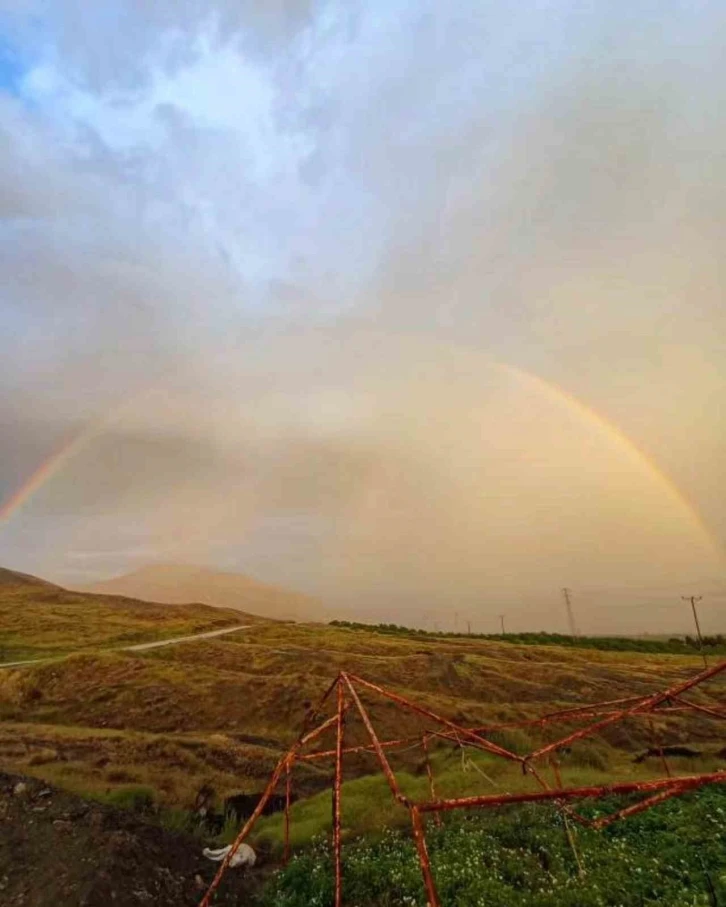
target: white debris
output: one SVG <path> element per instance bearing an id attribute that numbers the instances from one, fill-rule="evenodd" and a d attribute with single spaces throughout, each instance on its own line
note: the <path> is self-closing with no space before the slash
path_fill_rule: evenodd
<path id="1" fill-rule="evenodd" d="M 232 857 L 229 863 L 229 868 L 235 868 L 245 866 L 251 867 L 255 865 L 256 859 L 256 855 L 253 849 L 248 845 L 242 842 Z M 218 862 L 223 861 L 232 848 L 232 844 L 216 850 L 204 848 L 203 855 L 209 859 Z"/>

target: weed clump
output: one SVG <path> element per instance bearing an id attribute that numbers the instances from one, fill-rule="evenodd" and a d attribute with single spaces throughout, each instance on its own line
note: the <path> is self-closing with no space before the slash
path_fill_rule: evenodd
<path id="1" fill-rule="evenodd" d="M 147 813 L 153 811 L 156 801 L 156 791 L 152 787 L 145 785 L 125 785 L 110 792 L 105 799 L 111 805 L 138 813 Z"/>

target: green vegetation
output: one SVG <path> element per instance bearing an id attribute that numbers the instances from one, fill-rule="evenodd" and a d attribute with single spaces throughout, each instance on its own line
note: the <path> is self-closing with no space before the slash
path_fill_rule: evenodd
<path id="1" fill-rule="evenodd" d="M 726 814 L 726 790 L 717 787 L 667 802 L 650 811 L 597 832 L 577 827 L 575 842 L 585 872 L 580 875 L 574 853 L 568 843 L 560 816 L 554 808 L 539 806 L 447 816 L 441 829 L 428 822 L 427 837 L 434 875 L 443 905 L 502 907 L 586 907 L 662 905 L 666 907 L 692 907 L 724 903 L 726 896 L 726 843 L 721 832 Z M 344 845 L 344 901 L 362 907 L 422 907 L 426 904 L 416 852 L 409 834 L 389 830 L 373 840 L 360 839 Z M 330 845 L 322 839 L 296 857 L 270 881 L 259 902 L 263 907 L 328 907 L 334 902 Z M 606 812 L 602 801 L 582 809 L 592 816 Z M 607 804 L 609 811 L 623 804 L 613 801 Z"/>
<path id="2" fill-rule="evenodd" d="M 448 639 L 476 639 L 503 642 L 518 645 L 536 646 L 540 645 L 592 649 L 603 651 L 685 655 L 701 651 L 699 640 L 691 636 L 675 637 L 666 640 L 641 637 L 574 636 L 555 633 L 535 632 L 500 634 L 468 634 L 453 632 L 434 632 L 392 624 L 369 625 L 360 623 L 333 620 L 330 626 L 404 637 Z M 726 637 L 722 634 L 703 636 L 702 641 L 705 654 L 726 654 Z"/>
<path id="3" fill-rule="evenodd" d="M 100 648 L 114 648 L 224 628 L 247 620 L 247 615 L 196 604 L 175 606 L 159 605 L 121 597 L 70 592 L 50 584 L 35 582 L 10 583 L 6 581 L 0 584 L 0 663 L 61 656 L 69 652 L 88 651 Z"/>
<path id="4" fill-rule="evenodd" d="M 111 805 L 141 813 L 151 811 L 155 804 L 156 792 L 152 787 L 145 785 L 125 785 L 115 789 L 104 798 Z"/>
<path id="5" fill-rule="evenodd" d="M 201 784 L 211 783 L 219 796 L 261 790 L 281 752 L 295 739 L 305 716 L 306 702 L 316 701 L 340 669 L 372 679 L 458 722 L 472 726 L 522 720 L 584 702 L 651 691 L 694 673 L 702 663 L 697 655 L 680 656 L 545 646 L 520 646 L 498 640 L 387 634 L 329 626 L 261 622 L 241 633 L 138 653 L 93 651 L 17 669 L 0 669 L 0 766 L 31 774 L 75 791 L 102 794 L 124 784 L 151 785 L 158 793 L 158 804 L 171 808 L 188 808 Z M 71 648 L 76 640 L 91 636 L 102 619 L 96 605 L 35 599 L 33 618 L 20 618 L 18 641 L 25 644 L 51 643 Z M 105 633 L 115 632 L 115 620 L 136 620 L 134 608 L 152 608 L 154 634 L 167 634 L 166 618 L 179 636 L 179 619 L 205 621 L 210 610 L 201 606 L 149 606 L 136 602 L 115 605 L 113 599 L 103 599 L 111 621 Z M 392 737 L 418 733 L 418 719 L 367 693 L 364 698 L 380 734 Z M 608 756 L 639 751 L 652 744 L 650 730 L 643 722 L 615 728 L 606 741 Z M 703 718 L 677 718 L 658 727 L 665 742 L 702 741 L 712 732 Z M 326 769 L 296 770 L 296 792 L 303 795 L 320 791 Z M 532 732 L 531 740 L 515 740 L 523 731 L 504 732 L 512 748 L 522 752 L 538 742 L 540 732 Z M 416 752 L 403 756 L 398 769 L 417 773 Z M 350 766 L 359 776 L 371 770 L 370 761 Z M 53 614 L 68 610 L 65 627 L 53 622 Z"/>
<path id="6" fill-rule="evenodd" d="M 430 763 L 434 775 L 436 795 L 447 798 L 532 791 L 533 779 L 522 772 L 521 766 L 471 748 L 462 750 L 443 743 L 439 744 L 429 743 Z M 384 775 L 376 769 L 375 757 L 371 756 L 366 770 L 373 773 L 346 780 L 342 787 L 341 826 L 344 840 L 377 835 L 384 828 L 409 828 L 409 814 L 394 799 Z M 636 764 L 631 755 L 596 741 L 581 741 L 559 759 L 559 767 L 565 786 L 576 787 L 606 784 L 615 779 L 645 781 L 663 775 L 661 760 L 654 758 Z M 294 849 L 308 847 L 317 837 L 331 833 L 331 791 L 329 786 L 323 791 L 295 802 L 291 809 L 291 843 Z M 402 792 L 413 801 L 424 801 L 431 795 L 423 761 L 419 759 L 401 768 L 407 754 L 398 757 L 390 750 L 389 756 Z M 283 851 L 284 821 L 281 813 L 259 819 L 252 833 L 252 844 L 279 857 Z M 715 749 L 701 757 L 681 760 L 671 757 L 668 765 L 676 773 L 716 772 L 725 768 Z M 520 743 L 515 749 L 530 750 L 532 745 L 519 732 L 516 739 L 498 739 L 509 745 Z M 228 828 L 223 843 L 232 842 L 237 829 Z M 541 767 L 550 783 L 555 779 L 550 770 Z"/>
<path id="7" fill-rule="evenodd" d="M 120 598 L 81 595 L 38 584 L 3 588 L 0 597 L 0 639 L 6 659 L 18 652 L 55 657 L 52 661 L 0 671 L 0 766 L 139 812 L 163 826 L 208 838 L 210 833 L 188 813 L 202 784 L 215 789 L 217 810 L 228 794 L 260 792 L 278 759 L 300 732 L 307 710 L 341 669 L 374 681 L 463 725 L 478 727 L 520 722 L 583 703 L 652 692 L 692 675 L 703 665 L 698 653 L 683 643 L 649 640 L 585 640 L 535 634 L 521 638 L 430 634 L 394 627 L 283 624 L 261 621 L 242 633 L 143 652 L 107 651 L 130 641 L 188 635 L 240 617 L 201 606 L 157 606 Z M 677 850 L 709 824 L 697 810 L 674 825 L 653 826 L 652 839 L 641 847 L 636 835 L 621 846 L 617 833 L 578 832 L 588 877 L 580 881 L 557 816 L 546 809 L 529 811 L 449 817 L 441 831 L 432 827 L 432 854 L 444 904 L 573 905 L 662 903 L 682 907 L 705 897 L 703 869 L 690 861 L 670 874 L 651 860 L 681 859 Z M 407 812 L 395 803 L 370 754 L 346 758 L 343 812 L 349 902 L 364 907 L 422 903 L 418 868 L 409 838 Z M 713 722 L 706 714 L 664 714 L 651 726 L 635 719 L 607 730 L 598 741 L 582 741 L 561 757 L 561 770 L 566 784 L 604 783 L 615 778 L 646 778 L 663 773 L 658 758 L 633 759 L 653 745 L 654 732 L 663 743 L 688 743 L 703 756 L 669 762 L 674 773 L 717 770 L 725 764 L 718 755 L 723 743 Z M 313 840 L 330 832 L 330 764 L 316 762 L 295 765 L 292 838 L 296 860 L 274 880 L 263 902 L 278 907 L 329 903 L 329 854 Z M 531 783 L 517 765 L 432 741 L 431 754 L 438 794 L 445 796 L 520 790 Z M 420 719 L 365 689 L 360 694 L 382 738 L 420 735 Z M 406 747 L 389 757 L 405 792 L 419 799 L 428 795 L 428 783 L 420 749 Z M 496 742 L 521 755 L 550 739 L 548 729 L 532 725 L 485 732 Z M 254 830 L 252 842 L 273 864 L 282 848 L 282 816 L 265 817 Z M 628 900 L 620 890 L 640 866 L 653 889 L 637 888 L 642 900 Z M 361 722 L 351 713 L 345 740 L 351 746 L 369 741 Z M 689 872 L 688 900 L 673 899 L 684 872 Z M 694 690 L 690 700 L 713 705 L 713 691 Z M 229 820 L 220 838 L 230 841 L 238 827 Z M 707 845 L 703 850 L 709 868 L 721 865 Z"/>

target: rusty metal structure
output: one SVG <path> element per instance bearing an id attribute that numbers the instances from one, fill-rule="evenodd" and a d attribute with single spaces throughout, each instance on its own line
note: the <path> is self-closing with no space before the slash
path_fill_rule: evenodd
<path id="1" fill-rule="evenodd" d="M 707 785 L 726 783 L 726 771 L 675 776 L 653 727 L 653 716 L 692 713 L 712 719 L 726 719 L 726 703 L 694 703 L 683 696 L 726 671 L 726 660 L 668 688 L 652 694 L 609 700 L 553 712 L 537 718 L 466 728 L 386 688 L 348 672 L 341 671 L 308 715 L 302 733 L 279 761 L 252 815 L 244 824 L 199 905 L 208 907 L 237 849 L 248 836 L 283 777 L 286 791 L 284 822 L 284 861 L 290 856 L 290 811 L 292 774 L 295 763 L 333 761 L 334 771 L 332 786 L 332 830 L 335 907 L 342 907 L 342 881 L 343 875 L 341 810 L 344 757 L 365 754 L 375 756 L 395 801 L 408 811 L 429 907 L 441 907 L 427 847 L 424 820 L 429 813 L 440 823 L 441 813 L 461 809 L 501 807 L 525 803 L 551 802 L 562 812 L 566 833 L 581 873 L 583 869 L 570 827 L 570 821 L 598 829 L 656 806 L 666 800 Z M 576 742 L 589 738 L 620 722 L 643 717 L 650 726 L 665 773 L 663 777 L 640 781 L 629 780 L 585 787 L 568 787 L 562 782 L 558 754 Z M 429 752 L 431 742 L 458 747 L 463 754 L 468 747 L 518 765 L 533 785 L 530 791 L 490 794 L 447 799 L 438 797 Z M 361 694 L 374 695 L 427 722 L 422 733 L 381 741 Z M 429 799 L 415 801 L 403 794 L 387 755 L 414 747 L 420 748 L 428 781 Z M 523 756 L 487 739 L 494 732 L 517 728 L 544 729 L 573 724 L 583 725 Z M 574 802 L 620 795 L 644 794 L 642 799 L 594 820 L 578 814 L 572 806 Z M 346 728 L 351 714 L 359 716 L 368 739 L 368 743 L 345 746 Z M 335 748 L 308 750 L 328 733 L 334 734 Z M 313 727 L 331 701 L 335 702 L 334 713 Z M 545 767 L 552 768 L 556 786 L 550 786 L 545 777 Z"/>

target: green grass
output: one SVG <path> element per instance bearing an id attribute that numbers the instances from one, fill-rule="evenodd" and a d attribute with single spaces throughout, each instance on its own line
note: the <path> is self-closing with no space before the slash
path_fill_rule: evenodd
<path id="1" fill-rule="evenodd" d="M 469 748 L 464 752 L 443 746 L 431 752 L 430 762 L 434 776 L 436 796 L 447 798 L 529 791 L 538 787 L 532 776 L 522 774 L 521 766 Z M 376 773 L 345 781 L 342 787 L 341 813 L 343 839 L 350 840 L 363 836 L 376 836 L 384 828 L 409 827 L 408 811 L 395 801 L 385 778 L 376 768 L 372 756 L 369 771 Z M 564 785 L 572 787 L 606 784 L 615 780 L 645 780 L 663 775 L 658 759 L 637 765 L 630 756 L 599 743 L 586 741 L 560 761 L 561 775 Z M 318 836 L 330 833 L 332 826 L 332 797 L 330 789 L 296 802 L 291 808 L 291 844 L 294 850 L 306 847 Z M 283 851 L 284 821 L 281 813 L 259 819 L 253 831 L 252 842 L 266 851 L 278 855 Z M 402 792 L 415 802 L 430 799 L 429 783 L 421 762 L 415 771 L 397 769 L 395 773 Z M 706 757 L 700 760 L 669 760 L 672 771 L 683 774 L 716 771 L 725 767 L 722 760 Z M 552 771 L 545 766 L 539 768 L 546 781 L 551 784 L 556 780 Z M 224 843 L 230 843 L 238 829 L 229 828 Z M 395 757 L 391 756 L 393 767 L 397 768 Z"/>
<path id="2" fill-rule="evenodd" d="M 25 772 L 80 792 L 87 790 L 101 796 L 125 785 L 150 785 L 158 794 L 158 803 L 165 808 L 186 809 L 202 784 L 211 783 L 221 798 L 232 793 L 261 791 L 278 757 L 294 741 L 302 725 L 307 702 L 316 700 L 341 669 L 373 680 L 461 724 L 475 726 L 526 719 L 583 702 L 652 691 L 697 672 L 699 657 L 514 644 L 496 639 L 444 638 L 317 625 L 284 625 L 265 621 L 242 633 L 141 653 L 99 651 L 130 633 L 166 637 L 206 628 L 206 620 L 227 620 L 226 613 L 198 606 L 157 606 L 110 597 L 84 596 L 36 586 L 21 593 L 0 589 L 0 633 L 15 634 L 15 643 L 35 652 L 91 645 L 99 648 L 21 669 L 0 670 L 0 765 L 9 770 Z M 574 748 L 569 771 L 615 772 L 652 741 L 646 722 L 615 728 L 598 747 Z M 362 697 L 382 738 L 421 734 L 420 719 L 365 691 Z M 691 742 L 700 749 L 717 733 L 708 718 L 663 719 L 658 729 L 664 742 Z M 451 792 L 485 783 L 472 767 L 463 777 L 457 757 L 433 753 L 442 792 L 452 771 Z M 514 730 L 495 733 L 493 737 L 520 754 L 547 740 L 537 729 Z M 298 766 L 295 771 L 296 792 L 303 796 L 321 790 L 321 768 Z M 329 814 L 329 795 L 306 809 L 319 810 L 319 817 L 302 815 L 298 843 L 302 845 Z M 371 820 L 350 822 L 350 835 L 394 821 L 386 806 L 373 806 Z M 393 757 L 396 769 L 421 785 L 420 752 Z M 374 762 L 368 757 L 347 762 L 350 782 L 373 770 Z M 366 741 L 359 721 L 351 719 L 346 738 L 353 744 Z M 498 764 L 480 763 L 479 768 L 500 783 Z M 361 795 L 361 805 L 370 805 L 372 798 Z"/>
<path id="3" fill-rule="evenodd" d="M 333 620 L 331 626 L 401 637 L 447 639 L 473 639 L 497 641 L 518 645 L 543 645 L 617 652 L 638 652 L 651 654 L 676 655 L 701 654 L 701 648 L 698 639 L 690 636 L 661 639 L 621 636 L 575 636 L 556 633 L 538 632 L 529 632 L 502 634 L 467 634 L 456 632 L 435 632 L 392 624 L 371 625 L 355 622 Z M 703 651 L 707 654 L 726 655 L 726 637 L 722 634 L 702 637 Z"/>
<path id="4" fill-rule="evenodd" d="M 199 604 L 175 606 L 153 604 L 120 597 L 70 592 L 57 587 L 27 584 L 0 588 L 0 663 L 30 659 L 62 656 L 74 651 L 89 651 L 100 648 L 113 648 L 215 630 L 241 622 L 244 615 Z"/>
<path id="5" fill-rule="evenodd" d="M 726 790 L 721 786 L 666 802 L 651 810 L 599 832 L 577 826 L 576 848 L 585 872 L 581 875 L 559 814 L 548 805 L 448 815 L 440 829 L 428 822 L 427 839 L 434 876 L 443 907 L 642 907 L 649 905 L 676 907 L 723 904 L 726 898 L 726 845 L 722 831 L 726 813 Z M 426 903 L 415 849 L 408 832 L 387 830 L 372 838 L 348 842 L 343 849 L 343 901 L 361 907 L 422 907 Z M 273 878 L 257 903 L 263 907 L 330 907 L 333 902 L 333 875 L 328 840 L 318 839 Z M 593 816 L 604 811 L 604 802 L 582 807 Z M 610 801 L 609 809 L 620 807 L 623 801 Z"/>
<path id="6" fill-rule="evenodd" d="M 105 801 L 111 805 L 137 812 L 150 812 L 155 806 L 157 794 L 154 788 L 147 785 L 137 785 L 125 785 L 118 787 L 105 796 Z"/>

